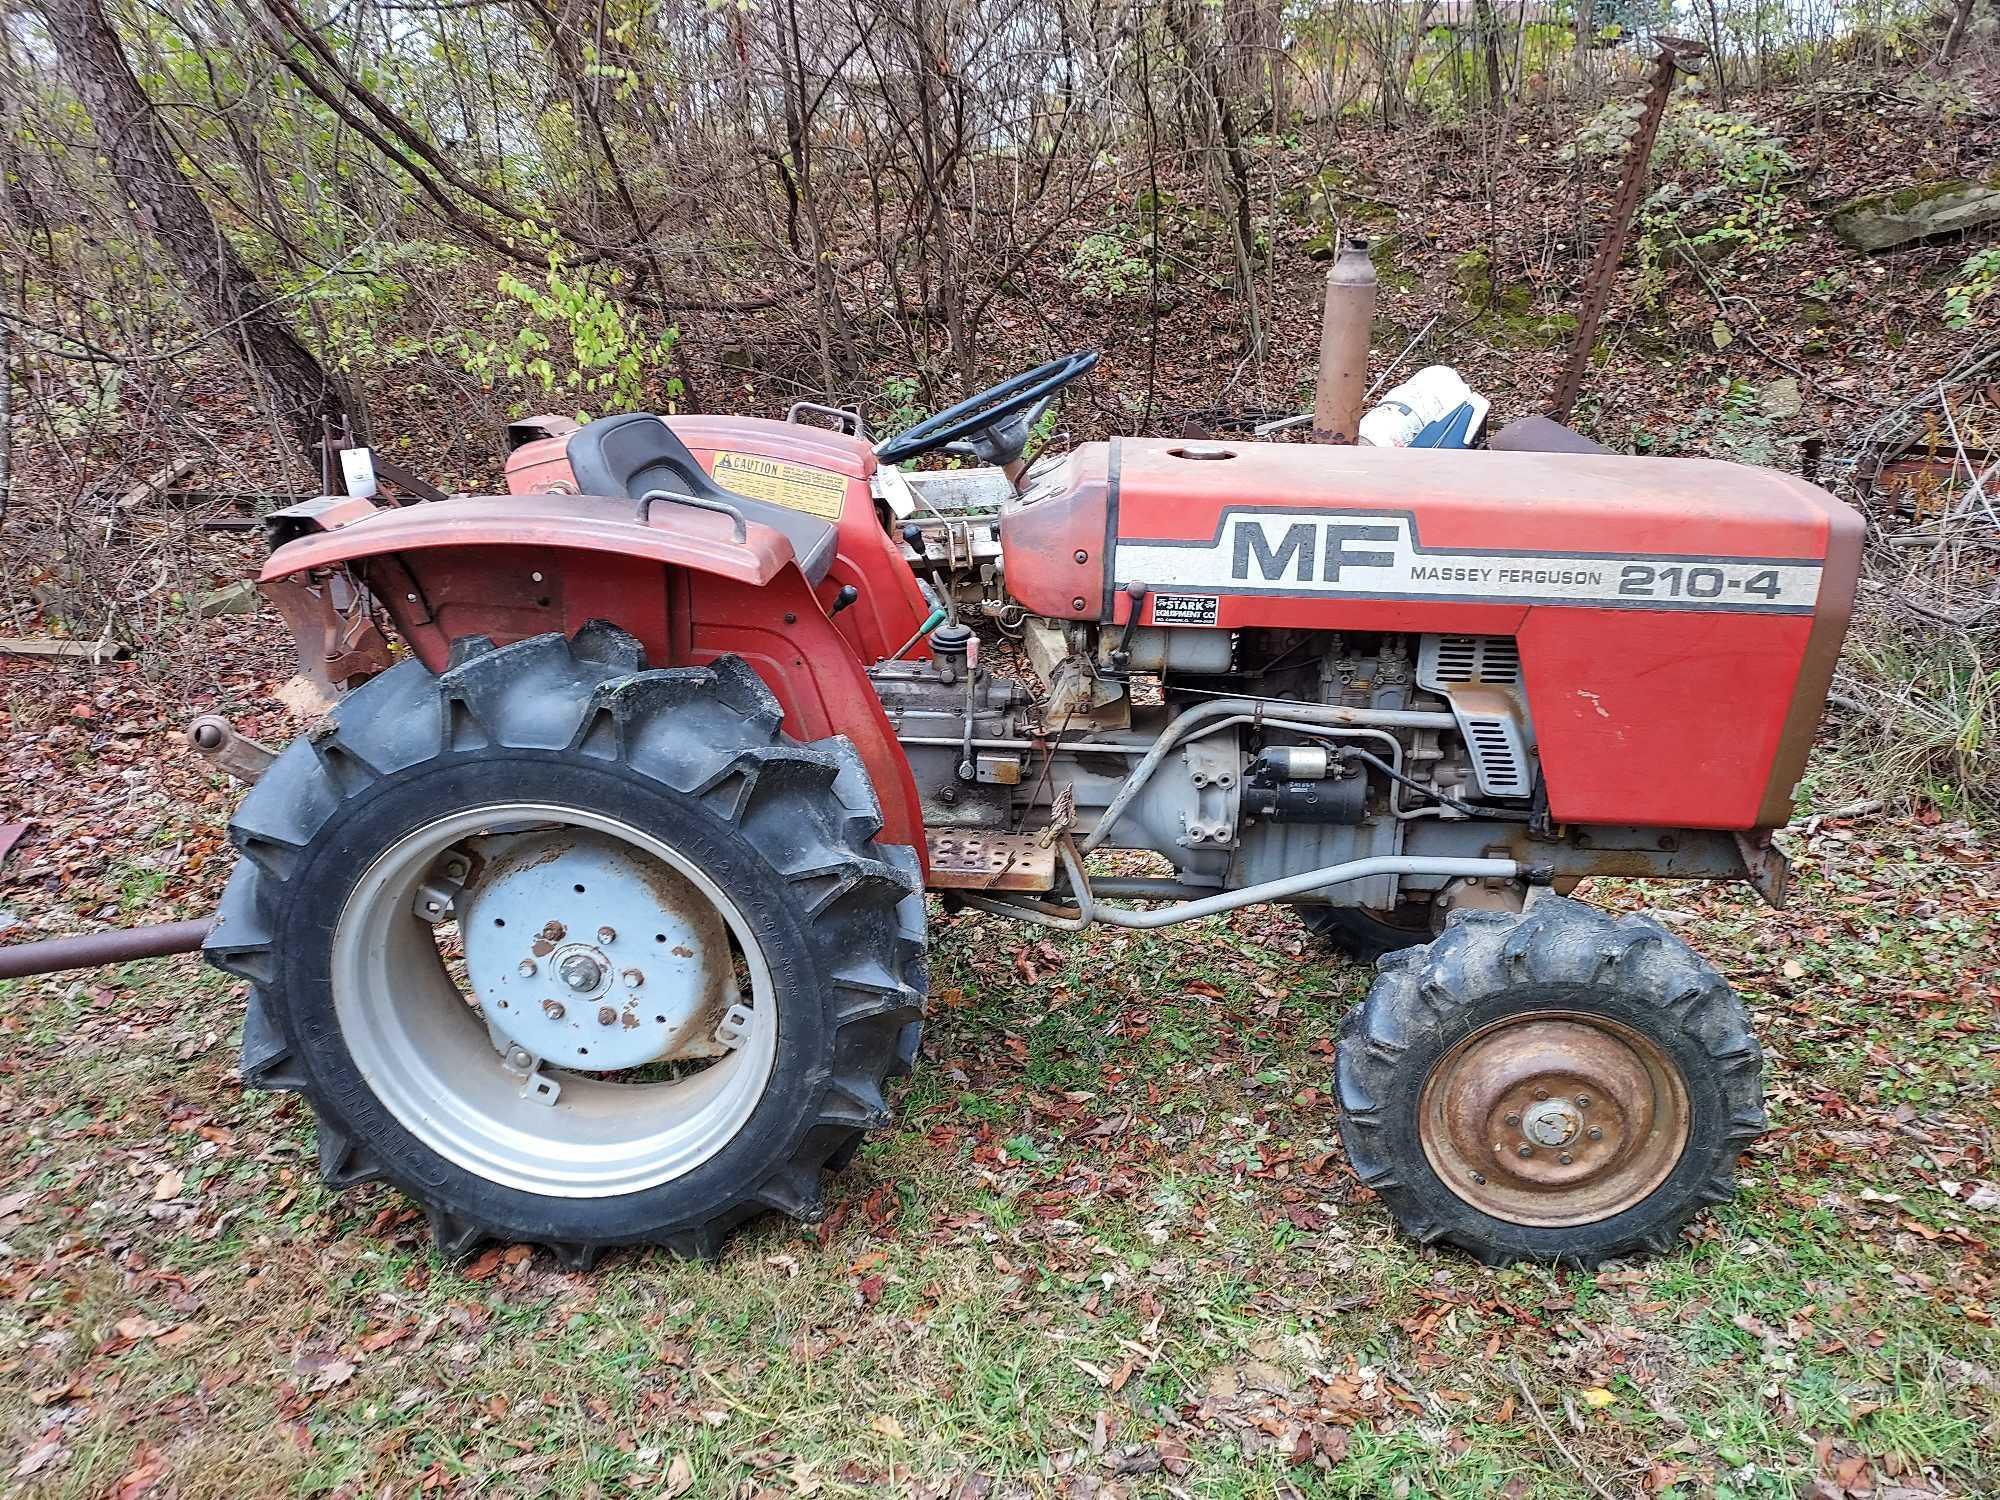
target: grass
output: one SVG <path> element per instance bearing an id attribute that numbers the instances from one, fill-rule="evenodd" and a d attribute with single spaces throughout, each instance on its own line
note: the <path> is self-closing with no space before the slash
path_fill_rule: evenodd
<path id="1" fill-rule="evenodd" d="M 1996 1129 L 1991 850 L 1961 830 L 1906 824 L 1827 830 L 1799 855 L 1802 900 L 1773 915 L 1730 893 L 1650 893 L 1755 1005 L 1771 1059 L 1772 1134 L 1746 1159 L 1740 1200 L 1696 1224 L 1676 1254 L 1591 1275 L 1480 1266 L 1410 1248 L 1343 1166 L 1328 1096 L 1332 1034 L 1367 974 L 1317 955 L 1287 915 L 1261 912 L 1148 935 L 1055 936 L 968 916 L 939 922 L 926 1062 L 902 1094 L 900 1125 L 863 1149 L 818 1229 L 760 1220 L 713 1269 L 627 1252 L 580 1278 L 523 1249 L 454 1267 L 431 1256 L 417 1214 L 387 1189 L 334 1198 L 317 1183 L 308 1119 L 295 1100 L 242 1092 L 233 1074 L 238 987 L 186 960 L 0 987 L 0 1139 L 9 1167 L 0 1191 L 0 1459 L 24 1494 L 86 1497 L 153 1482 L 173 1494 L 864 1495 L 1376 1496 L 1789 1495 L 1987 1492 L 2000 1466 L 1990 1209 L 1971 1206 Z"/>

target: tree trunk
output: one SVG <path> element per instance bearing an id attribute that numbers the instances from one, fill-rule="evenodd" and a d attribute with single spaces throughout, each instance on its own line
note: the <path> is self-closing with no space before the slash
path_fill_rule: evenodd
<path id="1" fill-rule="evenodd" d="M 1191 73 L 1204 91 L 1218 131 L 1220 147 L 1220 178 L 1229 216 L 1252 361 L 1261 366 L 1264 353 L 1264 337 L 1255 281 L 1255 239 L 1248 157 L 1232 107 L 1217 50 L 1205 34 L 1202 13 L 1193 0 L 1172 0 L 1163 12 L 1167 23 L 1179 42 Z"/>
<path id="2" fill-rule="evenodd" d="M 1499 49 L 1499 23 L 1491 0 L 1475 0 L 1476 29 L 1481 50 L 1484 72 L 1487 107 L 1497 112 L 1503 105 L 1503 85 Z"/>
<path id="3" fill-rule="evenodd" d="M 166 251 L 179 275 L 184 296 L 198 317 L 226 340 L 264 389 L 277 419 L 316 468 L 324 421 L 338 426 L 348 407 L 343 391 L 290 329 L 266 292 L 223 235 L 191 182 L 179 171 L 172 148 L 98 0 L 41 0 L 40 7 L 69 77 L 93 123 L 101 147 L 139 231 L 150 236 Z M 355 427 L 364 428 L 363 412 L 355 410 Z"/>
<path id="4" fill-rule="evenodd" d="M 1970 26 L 1975 0 L 1957 0 L 1948 32 L 1942 47 L 1940 61 L 1948 67 L 1955 61 Z"/>

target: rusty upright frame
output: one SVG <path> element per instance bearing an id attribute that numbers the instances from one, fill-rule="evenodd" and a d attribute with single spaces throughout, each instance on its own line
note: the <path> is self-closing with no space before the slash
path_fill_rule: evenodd
<path id="1" fill-rule="evenodd" d="M 1566 361 L 1551 396 L 1550 415 L 1559 422 L 1567 420 L 1580 393 L 1588 363 L 1639 203 L 1655 141 L 1679 71 L 1693 72 L 1707 52 L 1703 43 L 1661 36 L 1642 116 L 1632 139 L 1609 221 L 1584 286 L 1577 326 Z"/>

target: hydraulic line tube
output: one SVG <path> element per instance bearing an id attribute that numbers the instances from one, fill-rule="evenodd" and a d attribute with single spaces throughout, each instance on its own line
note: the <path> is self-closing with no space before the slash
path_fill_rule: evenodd
<path id="1" fill-rule="evenodd" d="M 213 923 L 209 918 L 0 946 L 0 980 L 88 968 L 199 950 Z"/>
<path id="2" fill-rule="evenodd" d="M 1245 698 L 1219 698 L 1188 708 L 1167 725 L 1139 765 L 1134 768 L 1082 844 L 1083 852 L 1090 852 L 1104 845 L 1116 823 L 1170 752 L 1194 727 L 1212 719 L 1245 714 L 1272 719 L 1279 717 L 1324 727 L 1368 727 L 1455 728 L 1457 721 L 1451 713 L 1414 710 L 1384 710 L 1286 702 L 1274 714 L 1267 703 Z"/>
<path id="3" fill-rule="evenodd" d="M 963 904 L 998 915 L 1007 915 L 1063 930 L 1080 930 L 1094 922 L 1135 929 L 1156 929 L 1260 903 L 1280 901 L 1328 886 L 1384 875 L 1438 875 L 1456 878 L 1519 878 L 1528 872 L 1518 861 L 1504 858 L 1440 858 L 1400 855 L 1362 858 L 1151 910 L 1106 906 L 1095 900 L 1080 861 L 1066 842 L 1059 851 L 1072 885 L 1076 908 L 1068 912 L 1046 903 L 956 893 Z"/>
<path id="4" fill-rule="evenodd" d="M 1160 909 L 1139 911 L 1093 905 L 1091 914 L 1095 920 L 1123 927 L 1146 929 L 1162 927 L 1221 913 L 1246 905 L 1280 900 L 1332 885 L 1383 875 L 1435 875 L 1470 878 L 1519 878 L 1524 869 L 1517 861 L 1503 858 L 1471 858 L 1449 859 L 1398 855 L 1358 859 Z"/>

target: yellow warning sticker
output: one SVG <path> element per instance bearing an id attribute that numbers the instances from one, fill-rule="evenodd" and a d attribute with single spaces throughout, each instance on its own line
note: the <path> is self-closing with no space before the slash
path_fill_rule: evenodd
<path id="1" fill-rule="evenodd" d="M 717 483 L 744 496 L 830 520 L 839 518 L 846 495 L 848 477 L 835 471 L 744 453 L 726 451 L 717 453 L 712 474 Z"/>

